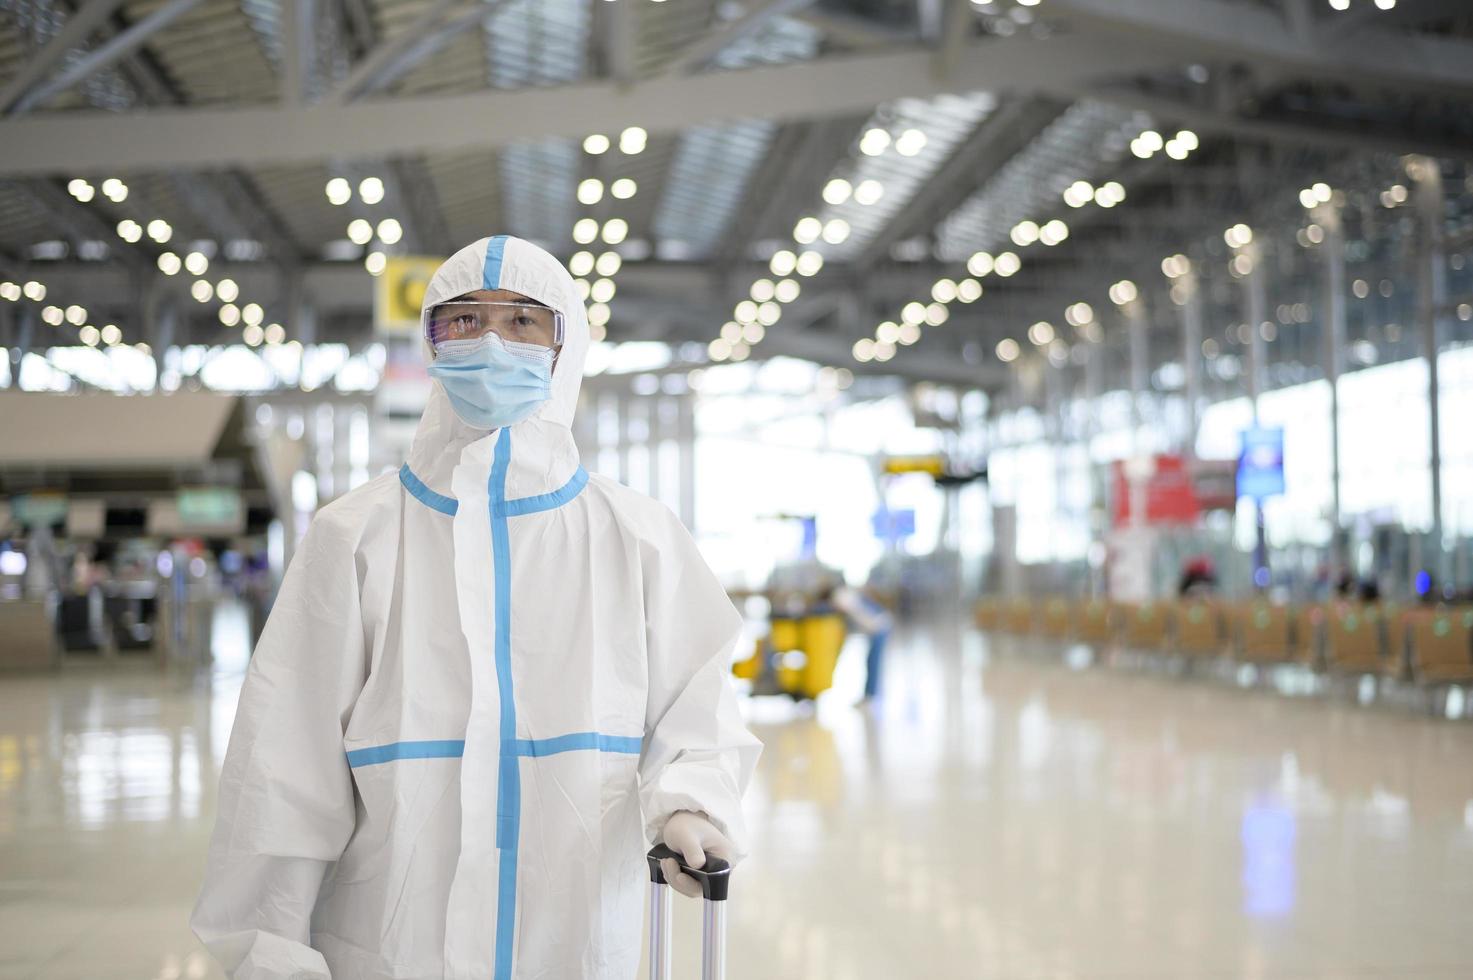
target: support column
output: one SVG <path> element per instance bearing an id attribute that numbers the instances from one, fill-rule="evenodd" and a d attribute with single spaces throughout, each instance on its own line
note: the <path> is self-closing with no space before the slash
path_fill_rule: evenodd
<path id="1" fill-rule="evenodd" d="M 1263 328 L 1265 323 L 1267 302 L 1265 281 L 1262 266 L 1262 250 L 1256 241 L 1243 246 L 1240 252 L 1249 258 L 1252 267 L 1243 279 L 1247 312 L 1246 321 L 1249 327 L 1249 368 L 1247 380 L 1254 426 L 1260 423 L 1260 397 L 1266 385 L 1267 373 L 1267 354 Z M 1263 500 L 1255 498 L 1255 540 L 1253 582 L 1259 589 L 1266 588 L 1270 581 Z"/>
<path id="2" fill-rule="evenodd" d="M 1148 337 L 1148 321 L 1143 299 L 1136 295 L 1121 307 L 1127 325 L 1131 402 L 1132 454 L 1138 462 L 1146 453 L 1142 432 L 1144 421 L 1142 399 L 1149 386 Z M 1138 463 L 1129 467 L 1130 525 L 1138 529 L 1146 523 L 1146 481 Z"/>
<path id="3" fill-rule="evenodd" d="M 1438 353 L 1447 311 L 1446 248 L 1444 238 L 1444 198 L 1440 166 L 1435 159 L 1419 156 L 1411 159 L 1406 168 L 1414 183 L 1418 225 L 1417 248 L 1417 316 L 1427 368 L 1430 437 L 1431 525 L 1431 553 L 1424 564 L 1439 588 L 1448 582 L 1449 571 L 1443 537 Z"/>
<path id="4" fill-rule="evenodd" d="M 694 534 L 696 522 L 696 492 L 695 488 L 696 474 L 696 437 L 695 412 L 698 395 L 693 392 L 679 396 L 678 431 L 677 435 L 679 451 L 679 516 L 687 528 Z"/>
<path id="5" fill-rule="evenodd" d="M 1190 458 L 1195 456 L 1195 442 L 1200 421 L 1202 346 L 1204 330 L 1204 311 L 1197 271 L 1194 265 L 1177 280 L 1184 293 L 1185 303 L 1180 306 L 1183 334 L 1183 359 L 1186 420 L 1185 455 Z"/>
<path id="6" fill-rule="evenodd" d="M 1324 336 L 1323 349 L 1323 369 L 1330 393 L 1331 475 L 1332 500 L 1330 517 L 1332 526 L 1330 561 L 1330 581 L 1335 584 L 1348 566 L 1348 557 L 1344 530 L 1342 526 L 1339 379 L 1342 372 L 1347 318 L 1345 243 L 1342 214 L 1338 201 L 1333 201 L 1318 208 L 1317 219 L 1326 232 L 1322 252 L 1325 264 L 1325 300 L 1322 327 Z"/>
<path id="7" fill-rule="evenodd" d="M 1249 345 L 1249 368 L 1246 381 L 1252 406 L 1254 424 L 1259 422 L 1259 399 L 1266 385 L 1267 373 L 1267 355 L 1263 329 L 1266 318 L 1266 286 L 1262 270 L 1262 252 L 1255 241 L 1244 247 L 1241 252 L 1248 256 L 1252 264 L 1250 272 L 1243 279 L 1246 304 L 1246 320 L 1250 330 Z"/>
<path id="8" fill-rule="evenodd" d="M 1084 392 L 1088 408 L 1084 436 L 1086 447 L 1092 446 L 1092 440 L 1102 432 L 1099 407 L 1103 392 L 1106 349 L 1103 333 L 1099 323 L 1095 320 L 1089 328 L 1088 353 L 1084 368 Z M 1092 541 L 1104 541 L 1110 531 L 1111 521 L 1108 504 L 1108 477 L 1096 479 L 1092 462 L 1089 468 L 1091 533 Z M 1107 594 L 1103 563 L 1090 563 L 1090 595 L 1096 598 Z"/>

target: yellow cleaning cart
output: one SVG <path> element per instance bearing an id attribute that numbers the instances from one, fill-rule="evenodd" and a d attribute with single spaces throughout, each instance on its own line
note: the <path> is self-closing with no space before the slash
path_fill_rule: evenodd
<path id="1" fill-rule="evenodd" d="M 769 634 L 756 642 L 753 655 L 733 665 L 733 672 L 736 676 L 753 682 L 752 694 L 785 694 L 796 700 L 811 700 L 831 687 L 836 663 L 846 637 L 846 621 L 839 613 L 826 610 L 816 610 L 796 616 L 775 616 L 771 618 Z"/>

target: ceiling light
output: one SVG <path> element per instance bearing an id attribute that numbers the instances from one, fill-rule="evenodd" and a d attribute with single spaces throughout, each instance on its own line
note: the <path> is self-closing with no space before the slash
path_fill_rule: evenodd
<path id="1" fill-rule="evenodd" d="M 865 179 L 854 189 L 854 200 L 861 205 L 868 206 L 877 203 L 882 197 L 884 193 L 884 187 L 879 181 L 872 179 Z"/>
<path id="2" fill-rule="evenodd" d="M 573 236 L 575 241 L 580 244 L 587 244 L 592 242 L 598 237 L 599 226 L 597 221 L 591 218 L 584 218 L 577 221 L 573 228 Z"/>
<path id="3" fill-rule="evenodd" d="M 577 198 L 581 204 L 592 205 L 601 200 L 603 195 L 603 184 L 598 178 L 589 178 L 580 182 L 577 189 Z"/>
<path id="4" fill-rule="evenodd" d="M 611 245 L 620 243 L 626 238 L 628 230 L 628 223 L 624 219 L 614 218 L 606 222 L 603 228 L 601 236 L 604 242 Z"/>
<path id="5" fill-rule="evenodd" d="M 825 185 L 822 194 L 825 201 L 832 205 L 841 205 L 850 198 L 853 192 L 853 188 L 849 181 L 842 178 L 834 178 Z"/>
<path id="6" fill-rule="evenodd" d="M 886 130 L 879 128 L 872 128 L 866 131 L 860 142 L 859 147 L 862 153 L 871 156 L 877 156 L 883 153 L 891 144 L 891 136 Z"/>
<path id="7" fill-rule="evenodd" d="M 800 244 L 809 244 L 816 240 L 822 232 L 824 227 L 822 222 L 818 218 L 811 216 L 805 216 L 795 224 L 793 234 L 794 240 Z"/>
<path id="8" fill-rule="evenodd" d="M 619 144 L 621 152 L 630 155 L 638 154 L 646 148 L 647 142 L 647 132 L 642 127 L 627 127 L 621 134 Z"/>
<path id="9" fill-rule="evenodd" d="M 347 179 L 340 177 L 334 177 L 328 181 L 325 187 L 325 191 L 327 198 L 332 205 L 339 206 L 346 204 L 351 198 L 352 194 L 351 186 Z"/>
<path id="10" fill-rule="evenodd" d="M 385 192 L 384 182 L 379 177 L 368 177 L 360 181 L 358 188 L 360 198 L 367 204 L 376 204 L 383 200 Z"/>
<path id="11" fill-rule="evenodd" d="M 401 223 L 392 217 L 383 219 L 378 223 L 377 230 L 378 239 L 385 244 L 392 245 L 402 240 L 403 230 Z"/>

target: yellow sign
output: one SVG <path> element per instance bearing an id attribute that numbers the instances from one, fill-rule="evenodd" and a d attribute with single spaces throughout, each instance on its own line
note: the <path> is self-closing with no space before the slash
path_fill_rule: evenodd
<path id="1" fill-rule="evenodd" d="M 944 460 L 942 456 L 933 455 L 931 456 L 899 456 L 886 458 L 884 465 L 884 473 L 889 474 L 925 473 L 938 478 L 944 471 Z"/>
<path id="2" fill-rule="evenodd" d="M 410 333 L 419 331 L 422 301 L 432 275 L 444 260 L 436 257 L 410 256 L 388 257 L 384 271 L 375 282 L 375 326 L 379 331 L 389 333 Z"/>

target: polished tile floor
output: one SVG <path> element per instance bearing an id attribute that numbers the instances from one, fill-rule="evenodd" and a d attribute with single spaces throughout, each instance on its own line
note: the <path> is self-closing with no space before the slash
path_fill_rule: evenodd
<path id="1" fill-rule="evenodd" d="M 748 806 L 758 850 L 738 871 L 731 910 L 731 977 L 854 980 L 909 978 L 1430 978 L 1473 978 L 1473 725 L 1336 700 L 1296 698 L 1138 671 L 1067 668 L 1054 651 L 934 626 L 896 638 L 883 702 L 857 710 L 861 650 L 850 650 L 833 691 L 814 712 L 768 698 L 752 704 L 751 722 L 768 747 Z M 245 650 L 228 616 L 218 634 L 216 668 L 196 679 L 141 667 L 69 670 L 60 676 L 0 679 L 0 980 L 166 980 L 220 976 L 195 945 L 186 924 L 211 819 L 215 774 L 229 733 Z M 697 902 L 678 910 L 679 976 L 696 976 Z"/>

